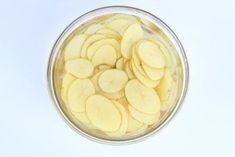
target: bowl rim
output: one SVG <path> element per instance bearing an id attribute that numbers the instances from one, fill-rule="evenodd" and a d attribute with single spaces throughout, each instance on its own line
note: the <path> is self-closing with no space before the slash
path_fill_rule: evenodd
<path id="1" fill-rule="evenodd" d="M 47 80 L 48 92 L 50 96 L 51 100 L 54 105 L 56 109 L 68 126 L 69 126 L 76 132 L 82 136 L 96 142 L 104 144 L 116 145 L 125 144 L 136 143 L 147 139 L 158 132 L 163 128 L 168 125 L 170 120 L 172 120 L 179 111 L 185 99 L 188 90 L 189 80 L 189 69 L 188 60 L 186 56 L 185 51 L 180 41 L 176 35 L 170 27 L 158 17 L 153 14 L 149 12 L 135 7 L 120 5 L 115 5 L 111 6 L 107 6 L 94 9 L 85 13 L 78 17 L 69 24 L 60 34 L 54 43 L 50 52 L 48 61 L 47 70 L 47 75 L 46 73 Z M 179 99 L 178 99 L 174 108 L 172 111 L 160 125 L 151 131 L 139 136 L 129 139 L 117 140 L 102 138 L 97 137 L 85 132 L 74 124 L 70 120 L 67 116 L 63 111 L 61 107 L 58 99 L 56 95 L 54 84 L 54 76 L 53 78 L 54 70 L 55 60 L 58 53 L 58 48 L 59 42 L 64 41 L 63 39 L 66 34 L 70 35 L 69 31 L 80 19 L 85 18 L 91 14 L 100 11 L 104 11 L 103 15 L 114 13 L 121 13 L 123 12 L 127 14 L 133 12 L 147 16 L 162 26 L 166 32 L 168 33 L 167 36 L 176 48 L 181 60 L 183 69 L 183 77 L 182 90 Z M 105 11 L 110 11 L 110 13 Z M 97 15 L 96 17 L 99 16 L 101 15 Z"/>

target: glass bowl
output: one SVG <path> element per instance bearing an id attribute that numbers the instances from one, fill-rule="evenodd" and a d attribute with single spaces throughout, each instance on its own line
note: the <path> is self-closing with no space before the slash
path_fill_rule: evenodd
<path id="1" fill-rule="evenodd" d="M 51 51 L 48 63 L 47 76 L 48 82 L 49 92 L 54 103 L 56 107 L 60 114 L 69 126 L 74 129 L 77 133 L 90 139 L 95 141 L 107 143 L 112 144 L 120 144 L 134 142 L 143 140 L 157 132 L 170 121 L 175 114 L 178 110 L 182 103 L 185 97 L 187 90 L 189 77 L 189 73 L 187 59 L 183 48 L 179 40 L 173 31 L 160 19 L 154 15 L 146 11 L 139 9 L 131 7 L 125 6 L 109 6 L 107 7 L 99 8 L 86 13 L 76 19 L 70 24 L 66 28 L 60 35 L 56 41 Z M 92 132 L 73 118 L 71 114 L 66 108 L 62 100 L 60 95 L 61 87 L 61 79 L 63 71 L 64 62 L 62 58 L 62 51 L 65 44 L 73 34 L 80 31 L 87 25 L 97 20 L 104 19 L 111 14 L 126 14 L 136 16 L 144 25 L 153 30 L 159 33 L 166 43 L 173 62 L 173 66 L 172 66 L 175 71 L 174 75 L 176 83 L 177 83 L 171 95 L 168 99 L 170 106 L 164 113 L 160 120 L 158 124 L 150 127 L 144 132 L 135 136 L 128 136 L 120 138 L 113 138 L 106 136 L 104 136 L 96 132 Z"/>

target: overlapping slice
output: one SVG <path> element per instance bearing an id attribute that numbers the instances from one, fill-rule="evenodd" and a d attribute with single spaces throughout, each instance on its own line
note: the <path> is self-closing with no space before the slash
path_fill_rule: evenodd
<path id="1" fill-rule="evenodd" d="M 117 32 L 109 28 L 103 28 L 99 29 L 96 33 L 98 34 L 102 34 L 107 35 L 118 40 L 120 40 L 122 38 L 120 34 Z"/>
<path id="2" fill-rule="evenodd" d="M 158 121 L 160 117 L 160 110 L 157 112 L 153 114 L 148 114 L 141 112 L 137 110 L 133 107 L 131 106 L 133 105 L 129 105 L 128 107 L 130 112 L 134 119 L 135 119 L 140 122 L 150 125 L 155 123 L 158 122 Z"/>
<path id="3" fill-rule="evenodd" d="M 115 106 L 119 111 L 121 115 L 121 123 L 119 129 L 114 132 L 106 132 L 107 135 L 114 137 L 118 137 L 122 136 L 126 133 L 128 126 L 128 115 L 126 110 L 123 106 L 123 105 L 116 101 L 112 101 Z"/>
<path id="4" fill-rule="evenodd" d="M 134 24 L 133 24 L 127 28 L 127 29 L 124 33 L 121 43 L 121 52 L 123 56 L 124 57 L 128 59 L 130 59 L 131 58 L 131 54 L 133 45 L 134 45 L 139 41 L 142 39 L 143 39 L 143 31 L 140 24 L 136 23 Z"/>
<path id="5" fill-rule="evenodd" d="M 175 83 L 169 70 L 170 69 L 166 69 L 166 70 L 165 74 L 161 80 L 161 83 L 160 81 L 158 88 L 157 86 L 156 90 L 159 95 L 160 99 L 162 103 L 161 108 L 161 110 L 166 110 L 169 106 L 170 105 L 172 104 L 170 102 L 169 104 L 170 97 L 177 88 Z"/>
<path id="6" fill-rule="evenodd" d="M 106 24 L 107 27 L 117 32 L 122 35 L 123 35 L 124 31 L 129 27 L 127 26 L 130 26 L 133 22 L 126 19 L 120 18 L 113 20 Z"/>
<path id="7" fill-rule="evenodd" d="M 72 114 L 74 115 L 76 119 L 80 121 L 82 123 L 86 125 L 91 124 L 91 123 L 87 116 L 86 112 L 78 113 L 80 112 L 73 112 Z"/>
<path id="8" fill-rule="evenodd" d="M 95 52 L 91 60 L 94 66 L 102 65 L 103 64 L 112 66 L 115 65 L 116 59 L 117 59 L 117 55 L 116 51 L 114 47 L 110 45 L 103 45 L 99 47 Z"/>
<path id="9" fill-rule="evenodd" d="M 90 45 L 87 49 L 87 58 L 91 60 L 94 55 L 99 48 L 104 45 L 110 45 L 114 47 L 116 51 L 117 57 L 118 59 L 120 56 L 120 45 L 118 41 L 112 38 L 105 38 L 107 39 L 102 39 L 97 41 Z"/>
<path id="10" fill-rule="evenodd" d="M 133 47 L 132 52 L 132 56 L 131 65 L 133 72 L 138 79 L 141 83 L 148 87 L 156 87 L 159 83 L 161 81 L 157 80 L 153 80 L 149 77 L 148 77 L 143 69 L 142 65 L 140 64 L 142 64 L 136 53 L 136 51 L 135 47 Z"/>
<path id="11" fill-rule="evenodd" d="M 67 97 L 68 89 L 73 81 L 76 79 L 74 76 L 68 73 L 66 73 L 63 77 L 62 83 L 61 96 L 62 99 L 67 106 Z"/>
<path id="12" fill-rule="evenodd" d="M 65 65 L 65 70 L 75 76 L 79 78 L 86 78 L 92 75 L 94 69 L 93 65 L 89 60 L 78 58 L 79 59 L 75 59 L 67 61 Z"/>
<path id="13" fill-rule="evenodd" d="M 137 49 L 137 53 L 140 59 L 147 65 L 154 68 L 164 68 L 165 64 L 165 59 L 161 49 L 155 44 L 152 42 L 147 40 L 143 40 L 138 44 Z"/>
<path id="14" fill-rule="evenodd" d="M 106 36 L 102 34 L 95 34 L 90 36 L 84 41 L 84 42 L 82 46 L 81 52 L 81 56 L 82 58 L 86 58 L 87 56 L 87 49 L 90 45 L 99 40 L 106 38 Z"/>
<path id="15" fill-rule="evenodd" d="M 142 66 L 146 74 L 149 78 L 153 80 L 157 80 L 161 79 L 164 74 L 164 68 L 159 69 L 157 68 L 153 68 L 147 65 L 143 64 L 142 65 Z"/>
<path id="16" fill-rule="evenodd" d="M 125 14 L 116 14 L 112 16 L 106 20 L 105 19 L 105 23 L 108 23 L 115 20 L 120 19 L 125 19 L 133 23 L 139 23 L 139 20 L 134 16 L 129 15 Z"/>
<path id="17" fill-rule="evenodd" d="M 117 131 L 120 127 L 122 118 L 120 113 L 113 103 L 108 99 L 101 95 L 93 95 L 88 98 L 86 102 L 86 109 L 87 115 L 92 124 L 101 130 L 107 132 L 112 132 Z"/>
<path id="18" fill-rule="evenodd" d="M 95 90 L 94 86 L 90 80 L 88 79 L 76 79 L 71 85 L 68 90 L 68 96 L 67 96 L 69 108 L 70 108 L 72 112 L 84 112 L 85 110 L 85 102 L 88 97 L 94 94 L 95 94 Z"/>
<path id="19" fill-rule="evenodd" d="M 124 68 L 124 63 L 125 65 L 124 60 L 124 58 L 119 58 L 116 63 L 116 68 L 120 70 L 123 70 Z"/>
<path id="20" fill-rule="evenodd" d="M 129 114 L 128 117 L 128 125 L 127 132 L 133 132 L 138 130 L 145 124 L 141 122 L 140 122 L 133 118 L 131 114 Z"/>
<path id="21" fill-rule="evenodd" d="M 140 111 L 144 113 L 153 114 L 159 112 L 160 110 L 161 103 L 158 95 L 153 88 L 150 88 L 143 85 L 136 79 L 132 79 L 134 80 L 129 81 L 126 86 L 125 89 L 125 94 L 127 99 L 131 106 Z"/>
<path id="22" fill-rule="evenodd" d="M 105 26 L 101 24 L 95 24 L 97 23 L 90 25 L 84 32 L 84 34 L 90 34 L 90 35 L 95 33 L 99 30 Z"/>
<path id="23" fill-rule="evenodd" d="M 133 72 L 138 79 L 141 83 L 148 87 L 154 88 L 155 87 L 159 84 L 160 81 L 156 80 L 158 81 L 155 80 L 152 80 L 144 76 L 142 76 L 144 75 L 140 73 L 140 69 L 139 71 L 136 65 L 135 65 L 133 61 L 130 63 L 132 63 L 131 65 Z"/>
<path id="24" fill-rule="evenodd" d="M 169 51 L 167 48 L 159 39 L 155 38 L 150 38 L 149 40 L 155 43 L 161 50 L 165 57 L 165 65 L 166 67 L 170 67 L 171 65 L 171 61 L 172 63 Z"/>
<path id="25" fill-rule="evenodd" d="M 125 64 L 124 69 L 129 79 L 131 79 L 135 78 L 134 74 L 133 74 L 131 66 L 130 61 L 127 61 Z"/>
<path id="26" fill-rule="evenodd" d="M 98 81 L 99 85 L 100 88 L 105 92 L 110 93 L 114 93 L 119 91 L 123 89 L 125 86 L 128 80 L 128 78 L 125 72 L 121 70 L 114 69 L 110 69 L 103 72 L 100 76 Z"/>
<path id="27" fill-rule="evenodd" d="M 105 70 L 113 68 L 109 65 L 103 64 L 104 65 L 99 65 L 98 68 L 100 70 Z"/>
<path id="28" fill-rule="evenodd" d="M 80 54 L 82 46 L 84 42 L 87 38 L 88 36 L 84 34 L 79 34 L 81 35 L 77 35 L 75 36 L 69 41 L 64 50 L 64 60 L 67 61 L 67 60 L 76 58 L 80 57 Z"/>

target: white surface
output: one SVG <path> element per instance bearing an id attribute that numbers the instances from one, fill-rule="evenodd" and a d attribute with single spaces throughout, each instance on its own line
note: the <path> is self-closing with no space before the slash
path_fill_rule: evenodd
<path id="1" fill-rule="evenodd" d="M 32 1 L 28 0 L 11 0 L 7 1 L 1 0 L 0 9 L 0 69 L 1 73 L 0 80 L 0 157 L 55 156 L 59 157 L 66 156 L 74 157 L 87 156 L 118 157 L 123 156 L 175 156 L 184 157 L 211 156 L 216 157 L 224 156 L 228 157 L 235 156 L 234 142 L 235 138 L 235 91 L 235 52 L 234 48 L 235 34 L 235 1 L 229 0 L 220 1 L 208 0 L 189 1 L 185 0 L 172 1 L 166 0 L 159 1 L 153 0 L 130 0 L 126 1 L 118 0 L 84 0 L 43 0 Z M 187 98 L 181 110 L 170 124 L 159 133 L 147 140 L 136 144 L 121 146 L 112 146 L 95 143 L 78 135 L 65 124 L 56 111 L 48 96 L 46 78 L 46 70 L 48 58 L 52 45 L 62 30 L 73 20 L 78 16 L 92 9 L 103 6 L 114 5 L 128 5 L 141 8 L 155 14 L 164 20 L 175 32 L 182 42 L 187 54 L 190 66 L 190 86 Z"/>

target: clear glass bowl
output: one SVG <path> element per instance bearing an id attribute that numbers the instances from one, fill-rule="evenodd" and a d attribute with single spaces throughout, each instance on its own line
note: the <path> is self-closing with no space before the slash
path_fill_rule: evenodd
<path id="1" fill-rule="evenodd" d="M 52 99 L 55 104 L 57 109 L 69 126 L 70 126 L 78 133 L 88 138 L 96 141 L 114 144 L 121 143 L 127 143 L 132 142 L 139 141 L 148 137 L 159 131 L 162 127 L 166 125 L 175 114 L 177 112 L 183 101 L 187 91 L 189 77 L 189 73 L 187 59 L 183 48 L 179 40 L 172 30 L 160 19 L 154 15 L 146 11 L 139 9 L 131 7 L 123 6 L 110 6 L 93 10 L 79 17 L 66 27 L 66 28 L 60 35 L 56 41 L 52 49 L 48 63 L 48 69 L 47 74 L 49 90 Z M 170 54 L 174 62 L 175 78 L 174 78 L 177 83 L 177 85 L 174 92 L 169 99 L 170 106 L 164 114 L 161 119 L 159 123 L 148 128 L 144 133 L 133 136 L 128 136 L 120 138 L 113 138 L 101 135 L 101 134 L 93 132 L 87 129 L 81 124 L 72 117 L 71 113 L 67 109 L 66 111 L 65 105 L 61 99 L 60 95 L 61 87 L 61 78 L 63 71 L 64 62 L 62 58 L 62 50 L 67 40 L 71 37 L 74 32 L 78 32 L 91 22 L 104 18 L 105 18 L 111 14 L 124 14 L 133 15 L 137 17 L 147 26 L 151 29 L 158 32 L 162 38 L 166 41 L 170 50 Z"/>

